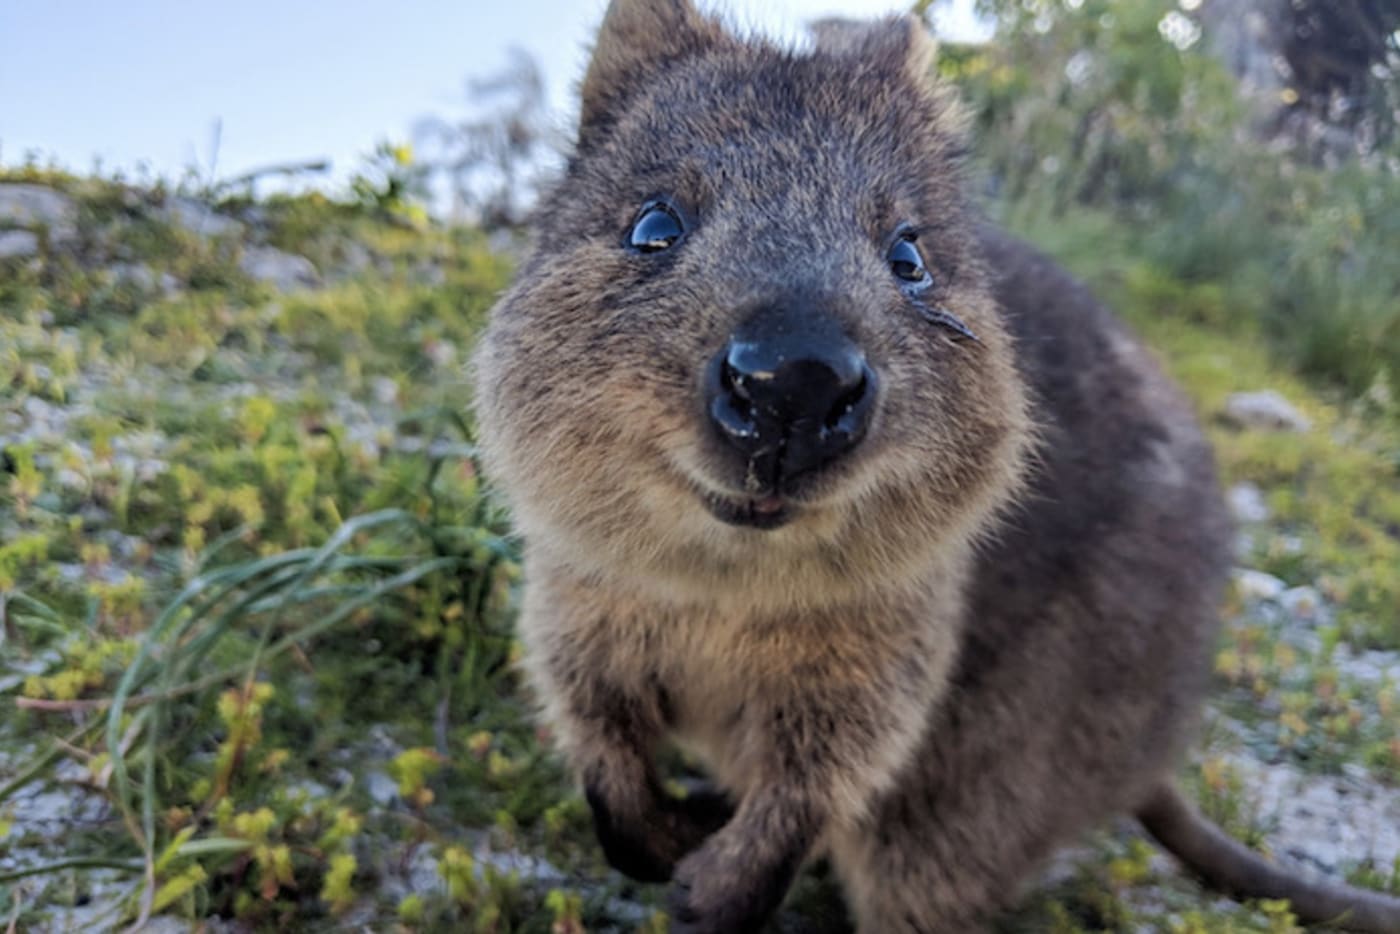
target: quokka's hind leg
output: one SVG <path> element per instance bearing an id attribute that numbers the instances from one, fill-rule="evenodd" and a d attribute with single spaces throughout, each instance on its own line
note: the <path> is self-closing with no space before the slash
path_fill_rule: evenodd
<path id="1" fill-rule="evenodd" d="M 914 788 L 898 791 L 885 800 L 864 826 L 831 834 L 830 857 L 843 883 L 850 911 L 861 934 L 967 934 L 986 930 L 988 923 L 1017 900 L 1022 885 L 1058 842 L 1059 821 L 1038 820 L 1032 790 L 1000 782 L 988 775 L 986 782 L 970 782 L 939 792 Z"/>

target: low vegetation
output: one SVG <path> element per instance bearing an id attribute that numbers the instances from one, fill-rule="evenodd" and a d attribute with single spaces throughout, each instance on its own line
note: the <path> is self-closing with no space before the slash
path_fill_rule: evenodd
<path id="1" fill-rule="evenodd" d="M 116 178 L 81 178 L 35 165 L 0 168 L 0 183 L 40 184 L 74 199 L 76 234 L 42 233 L 38 256 L 0 260 L 0 921 L 17 930 L 112 929 L 154 916 L 234 920 L 244 928 L 524 931 L 664 931 L 659 890 L 629 884 L 603 866 L 584 805 L 529 719 L 511 626 L 519 553 L 503 511 L 477 473 L 465 363 L 481 319 L 510 274 L 511 237 L 429 221 L 412 195 L 409 153 L 385 146 L 347 196 L 209 196 Z M 1234 595 L 1216 662 L 1216 701 L 1186 775 L 1205 808 L 1241 840 L 1268 850 L 1273 831 L 1239 763 L 1284 764 L 1320 778 L 1357 770 L 1381 789 L 1400 786 L 1400 408 L 1389 382 L 1400 366 L 1398 183 L 1380 160 L 1334 168 L 1245 158 L 1214 127 L 1238 123 L 1224 78 L 1207 62 L 1170 46 L 1136 58 L 1116 53 L 1156 40 L 1161 4 L 1143 3 L 1143 22 L 1122 15 L 1117 35 L 1093 34 L 1100 70 L 1072 88 L 1033 89 L 1026 68 L 1062 74 L 1073 20 L 1004 37 L 1023 62 L 963 49 L 944 60 L 979 110 L 993 211 L 1074 269 L 1135 324 L 1191 393 L 1217 445 L 1225 483 L 1258 487 L 1268 516 L 1245 526 L 1239 563 L 1316 593 L 1312 609 Z M 1109 831 L 1063 862 L 1006 929 L 1032 931 L 1286 932 L 1298 929 L 1283 903 L 1236 909 L 1182 879 L 1140 839 Z M 1304 433 L 1241 432 L 1219 418 L 1231 392 L 1278 390 L 1313 421 Z M 777 926 L 840 930 L 833 887 L 817 866 Z M 248 255 L 267 248 L 310 260 L 312 287 L 278 290 L 249 272 Z M 1400 892 L 1400 868 L 1353 855 L 1343 868 L 1364 883 Z M 1096 128 L 1097 162 L 1075 149 L 1076 116 Z M 216 234 L 180 218 L 184 209 L 235 222 Z M 1159 109 L 1125 110 L 1123 100 L 1155 100 Z"/>

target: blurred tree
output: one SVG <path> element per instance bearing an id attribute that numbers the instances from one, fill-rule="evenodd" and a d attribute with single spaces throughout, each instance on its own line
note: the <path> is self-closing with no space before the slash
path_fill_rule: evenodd
<path id="1" fill-rule="evenodd" d="M 1260 127 L 1267 136 L 1287 136 L 1317 157 L 1339 157 L 1354 153 L 1368 154 L 1380 143 L 1393 139 L 1400 124 L 1400 0 L 1209 0 L 1200 13 L 1213 48 L 1267 111 Z"/>
<path id="2" fill-rule="evenodd" d="M 448 185 L 454 215 L 473 220 L 488 228 L 520 226 L 539 187 L 557 161 L 566 141 L 549 114 L 544 78 L 537 62 L 523 49 L 511 48 L 507 66 L 498 73 L 466 82 L 470 116 L 456 121 L 433 117 L 421 119 L 415 129 L 424 166 Z"/>
<path id="3" fill-rule="evenodd" d="M 979 0 L 979 9 L 997 22 L 999 39 L 1023 39 L 1072 32 L 1091 40 L 1102 30 L 1121 30 L 1122 22 L 1156 19 L 1166 40 L 1184 50 L 1204 35 L 1205 45 L 1241 83 L 1241 92 L 1261 111 L 1257 129 L 1269 139 L 1287 137 L 1315 156 L 1367 155 L 1381 143 L 1394 139 L 1400 124 L 1400 0 L 1121 0 L 1111 3 L 1088 0 Z M 914 9 L 921 14 L 940 0 L 920 0 Z"/>
<path id="4" fill-rule="evenodd" d="M 1280 0 L 1283 25 L 1280 47 L 1301 105 L 1317 109 L 1320 114 L 1331 115 L 1337 101 L 1362 102 L 1393 78 L 1400 46 L 1400 0 Z M 1347 107 L 1351 113 L 1362 113 L 1362 107 Z"/>
<path id="5" fill-rule="evenodd" d="M 1393 209 L 1400 200 L 1400 54 L 1396 50 L 1400 0 L 980 0 L 983 12 L 995 18 L 995 38 L 983 46 L 945 46 L 938 67 L 960 85 L 975 122 L 979 165 L 1002 216 L 1061 230 L 1072 217 L 1110 225 L 1116 242 L 1130 241 L 1140 280 L 1219 289 L 1211 307 L 1257 321 L 1303 368 L 1361 393 L 1389 383 L 1400 370 L 1400 213 Z"/>

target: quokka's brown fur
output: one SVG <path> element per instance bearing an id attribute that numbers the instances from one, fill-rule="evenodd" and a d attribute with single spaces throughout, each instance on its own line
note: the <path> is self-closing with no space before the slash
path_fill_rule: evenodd
<path id="1" fill-rule="evenodd" d="M 583 783 L 607 858 L 638 879 L 670 880 L 673 931 L 743 931 L 761 926 L 807 858 L 828 854 L 863 932 L 970 932 L 990 919 L 1055 846 L 1111 815 L 1132 812 L 1215 881 L 1245 893 L 1295 896 L 1305 911 L 1348 915 L 1363 930 L 1397 930 L 1395 904 L 1344 889 L 1302 885 L 1216 838 L 1168 784 L 1200 701 L 1231 539 L 1209 452 L 1189 406 L 1125 328 L 1055 264 L 979 222 L 957 169 L 962 131 L 953 100 L 930 79 L 931 43 L 911 19 L 823 28 L 810 54 L 736 38 L 682 0 L 613 0 L 583 83 L 580 137 L 562 182 L 540 203 L 531 250 L 493 316 L 476 357 L 480 428 L 492 475 L 508 496 L 525 542 L 526 586 L 520 623 L 528 672 L 562 748 Z M 702 370 L 753 307 L 821 308 L 863 352 L 881 387 L 864 441 L 781 495 L 785 521 L 770 529 L 721 522 L 715 509 L 754 509 L 754 469 L 716 434 L 706 415 Z M 651 754 L 668 737 L 697 754 L 725 795 L 665 795 Z M 915 225 L 933 289 L 916 302 L 895 282 L 885 250 L 901 222 Z M 659 253 L 628 249 L 627 235 L 643 204 L 661 197 L 686 219 L 684 237 Z M 925 314 L 932 305 L 956 315 L 974 340 Z"/>

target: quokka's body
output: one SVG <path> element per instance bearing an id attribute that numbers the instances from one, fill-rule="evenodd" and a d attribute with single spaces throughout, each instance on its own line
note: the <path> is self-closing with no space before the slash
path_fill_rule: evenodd
<path id="1" fill-rule="evenodd" d="M 959 175 L 960 130 L 953 103 L 930 79 L 930 42 L 910 20 L 824 28 L 813 53 L 798 54 L 735 38 L 680 0 L 614 0 L 583 86 L 581 135 L 563 181 L 540 203 L 532 247 L 477 352 L 479 422 L 490 468 L 512 505 L 527 548 L 521 631 L 544 716 L 585 787 L 603 848 L 614 865 L 641 879 L 671 880 L 674 931 L 752 931 L 772 912 L 805 859 L 829 854 L 863 932 L 971 931 L 1017 895 L 1019 885 L 1054 847 L 1114 813 L 1138 813 L 1163 838 L 1199 830 L 1167 784 L 1198 705 L 1231 539 L 1207 447 L 1189 406 L 1127 331 L 1057 266 L 977 220 Z M 665 795 L 651 753 L 667 738 L 694 751 L 726 797 Z"/>

